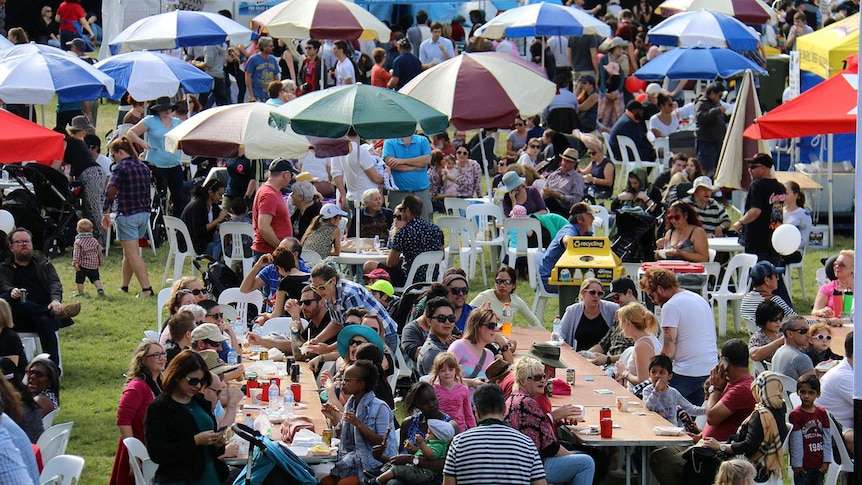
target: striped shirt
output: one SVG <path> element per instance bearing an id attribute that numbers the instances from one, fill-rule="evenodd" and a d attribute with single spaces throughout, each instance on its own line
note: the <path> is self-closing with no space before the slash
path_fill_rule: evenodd
<path id="1" fill-rule="evenodd" d="M 707 234 L 713 233 L 715 229 L 724 223 L 730 223 L 730 218 L 721 204 L 716 200 L 712 198 L 709 199 L 705 208 L 702 208 L 694 202 L 692 195 L 682 199 L 683 202 L 689 203 L 693 207 L 700 217 L 703 223 L 703 227 Z"/>
<path id="2" fill-rule="evenodd" d="M 741 301 L 740 312 L 740 316 L 745 319 L 755 322 L 756 310 L 760 303 L 765 300 L 758 291 L 752 290 L 745 294 Z M 772 301 L 780 306 L 784 312 L 784 318 L 798 314 L 791 306 L 778 295 L 774 295 L 771 299 Z"/>
<path id="3" fill-rule="evenodd" d="M 531 439 L 518 431 L 503 424 L 484 425 L 464 431 L 453 439 L 447 454 L 443 472 L 447 476 L 455 477 L 459 485 L 486 485 L 490 484 L 511 485 L 525 485 L 535 481 L 545 479 L 545 472 L 537 448 Z"/>

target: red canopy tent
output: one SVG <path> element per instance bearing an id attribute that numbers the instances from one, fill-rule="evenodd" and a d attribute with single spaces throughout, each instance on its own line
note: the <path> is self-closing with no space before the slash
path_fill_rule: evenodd
<path id="1" fill-rule="evenodd" d="M 3 128 L 0 133 L 0 163 L 14 163 L 34 160 L 42 164 L 50 165 L 53 161 L 62 159 L 64 154 L 64 139 L 63 135 L 22 118 L 7 111 L 0 109 L 0 124 Z"/>
<path id="2" fill-rule="evenodd" d="M 759 139 L 780 139 L 819 135 L 820 134 L 852 133 L 856 131 L 857 108 L 858 66 L 843 71 L 804 92 L 797 97 L 777 107 L 759 118 L 744 131 L 743 135 L 748 138 Z"/>

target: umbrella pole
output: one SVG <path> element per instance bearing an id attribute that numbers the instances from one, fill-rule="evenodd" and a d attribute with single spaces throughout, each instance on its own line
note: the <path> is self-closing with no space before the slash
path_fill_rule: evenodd
<path id="1" fill-rule="evenodd" d="M 488 188 L 488 198 L 493 200 L 493 187 L 491 187 L 491 181 L 489 173 L 490 167 L 490 163 L 487 158 L 485 151 L 484 138 L 485 132 L 483 128 L 480 128 L 479 135 L 480 152 L 481 154 L 483 164 L 485 168 L 485 174 L 486 184 Z"/>
<path id="2" fill-rule="evenodd" d="M 360 234 L 360 215 L 361 211 L 360 207 L 362 202 L 361 199 L 355 203 L 356 220 L 355 225 L 356 225 L 355 240 L 355 248 L 356 254 L 360 254 L 360 243 L 361 239 Z M 360 155 L 359 151 L 360 143 L 359 145 L 360 139 L 357 137 L 356 163 L 358 167 L 360 163 Z"/>
<path id="3" fill-rule="evenodd" d="M 828 214 L 829 236 L 830 245 L 834 245 L 834 204 L 833 181 L 834 176 L 833 159 L 833 134 L 827 134 L 828 146 L 828 170 L 827 183 L 829 200 L 828 201 Z"/>

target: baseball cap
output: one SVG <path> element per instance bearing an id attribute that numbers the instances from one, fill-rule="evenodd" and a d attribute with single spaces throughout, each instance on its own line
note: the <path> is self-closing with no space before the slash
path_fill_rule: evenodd
<path id="1" fill-rule="evenodd" d="M 653 95 L 658 94 L 663 92 L 663 91 L 660 85 L 656 83 L 649 83 L 645 91 L 648 95 Z"/>
<path id="2" fill-rule="evenodd" d="M 637 292 L 636 285 L 632 279 L 627 277 L 621 277 L 612 281 L 610 287 L 610 292 L 603 298 L 606 300 L 612 300 L 614 295 L 621 294 L 626 294 L 630 289 L 636 296 Z"/>
<path id="3" fill-rule="evenodd" d="M 573 205 L 570 211 L 570 216 L 574 216 L 587 213 L 595 214 L 599 212 L 593 209 L 590 205 L 584 202 L 580 202 Z"/>
<path id="4" fill-rule="evenodd" d="M 288 171 L 294 174 L 294 175 L 299 174 L 298 170 L 295 168 L 294 163 L 290 160 L 282 158 L 279 158 L 272 161 L 269 166 L 269 172 L 283 172 Z"/>
<path id="5" fill-rule="evenodd" d="M 331 219 L 337 216 L 348 216 L 347 212 L 344 211 L 334 204 L 328 203 L 323 205 L 320 211 L 320 215 L 322 219 Z"/>
<path id="6" fill-rule="evenodd" d="M 206 323 L 198 326 L 192 330 L 191 338 L 193 343 L 204 340 L 207 340 L 215 342 L 220 342 L 228 340 L 222 333 L 217 325 L 210 323 Z"/>
<path id="7" fill-rule="evenodd" d="M 773 159 L 769 154 L 759 153 L 750 158 L 746 158 L 745 161 L 749 164 L 759 164 L 771 168 L 773 167 Z"/>
<path id="8" fill-rule="evenodd" d="M 753 281 L 762 281 L 768 276 L 785 274 L 785 267 L 775 267 L 770 261 L 761 261 L 753 265 L 755 266 L 751 269 L 750 276 Z"/>
<path id="9" fill-rule="evenodd" d="M 87 46 L 86 42 L 81 38 L 78 37 L 66 42 L 66 46 L 74 47 L 79 50 L 84 51 L 86 50 Z"/>
<path id="10" fill-rule="evenodd" d="M 365 287 L 370 291 L 379 291 L 391 297 L 394 295 L 394 288 L 392 284 L 388 281 L 384 279 L 378 279 L 371 284 Z"/>
<path id="11" fill-rule="evenodd" d="M 391 282 L 390 274 L 386 270 L 381 268 L 377 268 L 368 273 L 363 275 L 363 278 L 370 280 L 384 279 L 385 280 Z"/>

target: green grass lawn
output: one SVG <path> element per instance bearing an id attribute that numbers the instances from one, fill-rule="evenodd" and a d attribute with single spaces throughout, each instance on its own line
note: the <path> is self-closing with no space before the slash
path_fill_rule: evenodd
<path id="1" fill-rule="evenodd" d="M 66 291 L 66 303 L 80 299 L 84 307 L 73 326 L 61 330 L 60 338 L 64 369 L 61 397 L 61 407 L 55 422 L 75 421 L 67 453 L 83 456 L 87 460 L 81 483 L 100 485 L 108 483 L 119 435 L 115 423 L 117 404 L 124 385 L 123 373 L 127 369 L 133 348 L 143 336 L 143 331 L 157 328 L 155 298 L 137 299 L 133 294 L 139 290 L 136 280 L 132 280 L 129 294 L 119 292 L 121 253 L 120 247 L 114 247 L 105 261 L 101 274 L 108 296 L 100 299 L 91 284 L 86 287 L 87 296 L 74 298 L 74 275 L 70 253 L 54 261 Z M 804 265 L 808 299 L 803 301 L 798 282 L 794 281 L 793 294 L 794 305 L 799 312 L 810 310 L 816 290 L 814 274 L 820 263 L 820 258 L 835 253 L 829 250 L 809 250 Z M 162 247 L 155 257 L 148 248 L 143 253 L 153 287 L 158 291 L 168 247 Z M 98 130 L 102 135 L 111 129 L 116 116 L 116 105 L 104 104 L 100 110 Z M 548 328 L 559 310 L 557 300 L 549 300 L 542 323 Z M 518 281 L 517 294 L 531 304 L 534 294 L 525 281 Z M 472 280 L 468 301 L 483 289 L 481 274 Z M 851 238 L 838 236 L 835 248 L 853 247 Z M 727 337 L 721 338 L 719 344 L 732 337 L 748 338 L 745 329 L 739 332 L 730 331 Z M 49 113 L 45 125 L 50 127 L 54 124 L 53 113 Z M 186 274 L 196 274 L 191 265 L 187 264 Z M 526 325 L 522 319 L 516 315 L 515 324 Z"/>

